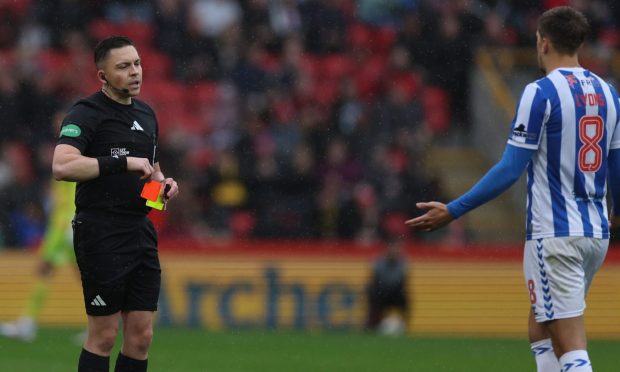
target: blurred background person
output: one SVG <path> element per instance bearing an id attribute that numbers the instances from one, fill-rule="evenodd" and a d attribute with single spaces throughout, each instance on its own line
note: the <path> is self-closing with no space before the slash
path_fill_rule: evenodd
<path id="1" fill-rule="evenodd" d="M 408 291 L 408 274 L 409 268 L 405 257 L 402 251 L 403 240 L 399 238 L 392 238 L 386 243 L 385 251 L 373 264 L 371 277 L 367 287 L 368 305 L 368 311 L 366 327 L 371 330 L 376 330 L 386 334 L 395 334 L 404 333 L 407 327 L 406 323 L 409 318 L 410 302 Z"/>
<path id="2" fill-rule="evenodd" d="M 75 182 L 66 182 L 52 180 L 49 189 L 49 205 L 48 209 L 49 217 L 44 237 L 39 250 L 39 260 L 36 280 L 23 314 L 17 321 L 0 324 L 0 335 L 25 341 L 33 341 L 37 333 L 39 315 L 44 308 L 45 302 L 48 295 L 50 283 L 54 273 L 58 268 L 75 263 L 75 255 L 73 251 L 71 223 L 75 209 L 73 201 L 75 194 Z"/>
<path id="3" fill-rule="evenodd" d="M 52 179 L 46 189 L 48 193 L 45 211 L 48 216 L 44 235 L 38 251 L 38 264 L 35 282 L 27 303 L 21 316 L 15 321 L 0 324 L 0 335 L 29 342 L 34 340 L 37 334 L 39 316 L 45 306 L 45 301 L 49 293 L 50 282 L 56 270 L 64 266 L 75 264 L 75 255 L 73 249 L 72 228 L 71 224 L 75 211 L 74 200 L 76 183 L 72 182 L 60 182 Z M 63 112 L 57 112 L 52 125 L 54 133 L 59 133 Z"/>

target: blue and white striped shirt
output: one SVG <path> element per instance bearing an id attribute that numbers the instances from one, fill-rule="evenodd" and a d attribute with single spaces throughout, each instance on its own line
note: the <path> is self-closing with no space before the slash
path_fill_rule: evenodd
<path id="1" fill-rule="evenodd" d="M 593 73 L 582 68 L 561 68 L 553 71 L 545 77 L 527 85 L 520 100 L 508 140 L 509 145 L 536 151 L 527 167 L 527 210 L 526 231 L 528 240 L 549 237 L 578 236 L 609 238 L 608 215 L 606 201 L 607 158 L 610 149 L 620 149 L 620 132 L 617 128 L 620 118 L 620 103 L 615 89 Z"/>

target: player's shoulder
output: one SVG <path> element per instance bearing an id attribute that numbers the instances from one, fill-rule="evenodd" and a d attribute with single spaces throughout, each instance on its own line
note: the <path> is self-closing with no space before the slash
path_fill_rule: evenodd
<path id="1" fill-rule="evenodd" d="M 544 101 L 547 100 L 553 100 L 553 97 L 557 97 L 558 93 L 558 87 L 557 83 L 558 79 L 558 76 L 562 76 L 558 69 L 549 74 L 531 82 L 525 87 L 525 92 L 529 91 L 530 94 L 535 95 L 539 99 Z"/>
<path id="2" fill-rule="evenodd" d="M 587 70 L 585 70 L 593 85 L 597 88 L 603 87 L 603 88 L 605 92 L 605 88 L 609 89 L 609 93 L 617 100 L 619 97 L 618 98 L 618 93 L 616 89 L 612 83 L 601 77 L 595 73 L 591 71 Z"/>
<path id="3" fill-rule="evenodd" d="M 523 88 L 522 97 L 522 101 L 530 102 L 533 104 L 538 101 L 546 99 L 548 95 L 543 88 L 544 84 L 542 83 L 543 79 L 538 79 L 540 80 L 533 81 L 529 83 Z"/>
<path id="4" fill-rule="evenodd" d="M 150 105 L 149 105 L 145 102 L 141 100 L 136 98 L 132 98 L 132 100 L 134 104 L 134 109 L 144 112 L 150 115 L 155 116 L 155 112 Z"/>
<path id="5" fill-rule="evenodd" d="M 79 98 L 68 110 L 68 115 L 87 115 L 91 116 L 104 109 L 104 102 L 101 98 L 101 93 L 96 93 L 86 97 Z"/>

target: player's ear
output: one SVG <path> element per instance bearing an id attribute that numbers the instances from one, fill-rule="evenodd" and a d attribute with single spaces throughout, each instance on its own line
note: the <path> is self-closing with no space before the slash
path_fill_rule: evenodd
<path id="1" fill-rule="evenodd" d="M 544 54 L 547 54 L 549 51 L 550 47 L 550 43 L 548 39 L 546 38 L 542 38 L 542 49 Z"/>
<path id="2" fill-rule="evenodd" d="M 97 76 L 100 82 L 103 83 L 107 83 L 107 79 L 104 71 L 100 69 L 100 70 L 97 71 Z"/>

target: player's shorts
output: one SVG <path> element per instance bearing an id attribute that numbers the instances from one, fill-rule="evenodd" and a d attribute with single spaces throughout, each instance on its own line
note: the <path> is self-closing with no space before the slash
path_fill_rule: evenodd
<path id="1" fill-rule="evenodd" d="M 90 214 L 81 212 L 73 220 L 75 254 L 81 276 L 86 313 L 95 316 L 110 315 L 120 311 L 156 311 L 161 281 L 161 271 L 157 248 L 157 236 L 153 225 L 147 217 L 126 217 L 115 215 Z"/>
<path id="2" fill-rule="evenodd" d="M 524 271 L 526 284 L 536 321 L 540 323 L 551 320 L 575 317 L 583 315 L 585 308 L 585 298 L 593 278 L 603 262 L 609 245 L 609 240 L 583 237 L 561 237 L 530 240 L 525 243 L 524 260 Z"/>

